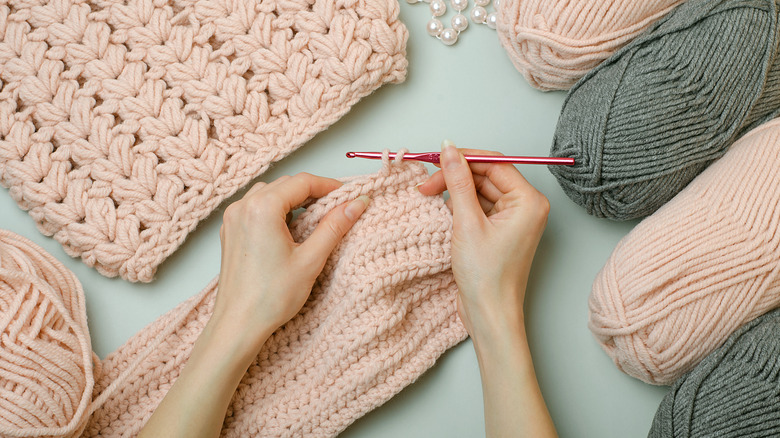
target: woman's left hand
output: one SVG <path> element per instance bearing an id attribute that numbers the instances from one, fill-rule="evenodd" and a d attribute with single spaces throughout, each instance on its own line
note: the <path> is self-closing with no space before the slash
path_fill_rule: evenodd
<path id="1" fill-rule="evenodd" d="M 369 199 L 363 196 L 328 213 L 311 235 L 303 243 L 296 243 L 291 236 L 287 224 L 291 211 L 309 199 L 322 197 L 342 185 L 338 180 L 302 173 L 291 177 L 284 176 L 269 184 L 259 183 L 252 187 L 243 198 L 227 207 L 220 232 L 222 247 L 222 257 L 218 292 L 212 322 L 222 326 L 234 327 L 242 332 L 249 330 L 249 335 L 275 330 L 297 314 L 305 302 L 330 253 L 366 208 Z"/>

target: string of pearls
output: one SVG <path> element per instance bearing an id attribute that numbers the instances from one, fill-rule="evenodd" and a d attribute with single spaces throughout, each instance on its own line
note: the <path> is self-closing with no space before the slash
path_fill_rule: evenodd
<path id="1" fill-rule="evenodd" d="M 443 16 L 446 12 L 447 8 L 445 0 L 406 0 L 408 4 L 413 4 L 421 2 L 428 3 L 432 15 L 431 19 L 427 24 L 427 30 L 428 34 L 438 39 L 444 44 L 449 46 L 456 43 L 461 32 L 465 31 L 469 27 L 469 22 L 466 16 L 462 12 L 467 9 L 469 4 L 468 0 L 449 0 L 452 7 L 457 13 L 451 20 L 451 28 L 445 28 L 439 17 Z M 469 14 L 471 21 L 476 24 L 484 24 L 492 29 L 496 29 L 497 19 L 497 13 L 494 11 L 488 13 L 486 7 L 490 6 L 491 0 L 474 0 L 475 5 L 471 10 Z M 497 9 L 500 0 L 492 0 L 494 8 Z"/>

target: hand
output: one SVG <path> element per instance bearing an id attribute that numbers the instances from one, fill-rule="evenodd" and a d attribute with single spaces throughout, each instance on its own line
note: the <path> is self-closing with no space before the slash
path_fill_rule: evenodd
<path id="1" fill-rule="evenodd" d="M 532 259 L 545 226 L 549 208 L 548 200 L 529 184 L 511 164 L 469 164 L 450 142 L 442 144 L 441 170 L 433 174 L 419 189 L 421 193 L 431 195 L 448 190 L 450 194 L 449 204 L 453 214 L 452 269 L 458 288 L 458 312 L 473 341 L 482 378 L 486 433 L 487 437 L 556 437 L 555 429 L 538 385 L 524 327 L 523 302 Z M 497 154 L 485 151 L 463 150 L 468 153 Z"/>
<path id="2" fill-rule="evenodd" d="M 529 184 L 513 165 L 493 163 L 469 164 L 451 143 L 442 143 L 441 168 L 419 187 L 420 192 L 427 195 L 439 194 L 446 190 L 450 193 L 449 204 L 453 214 L 452 263 L 454 276 L 459 288 L 458 308 L 461 319 L 472 337 L 490 324 L 508 319 L 522 323 L 525 289 L 534 253 L 546 224 L 549 207 L 546 197 Z M 502 155 L 495 152 L 476 150 L 464 150 L 461 152 L 488 155 Z"/>
<path id="3" fill-rule="evenodd" d="M 259 338 L 259 333 L 272 332 L 297 314 L 305 302 L 330 253 L 366 208 L 369 200 L 365 195 L 328 213 L 307 240 L 297 244 L 290 234 L 287 222 L 291 211 L 308 199 L 321 197 L 342 185 L 333 179 L 302 173 L 292 177 L 284 176 L 269 184 L 259 183 L 252 187 L 241 200 L 230 205 L 225 211 L 221 230 L 222 256 L 218 293 L 212 319 L 218 325 L 234 327 L 236 331 L 248 331 L 250 337 Z"/>

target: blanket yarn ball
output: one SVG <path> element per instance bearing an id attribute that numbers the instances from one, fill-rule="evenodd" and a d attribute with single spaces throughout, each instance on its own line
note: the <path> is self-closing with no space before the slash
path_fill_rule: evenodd
<path id="1" fill-rule="evenodd" d="M 780 119 L 776 119 L 752 131 L 732 146 L 726 155 L 705 171 L 670 202 L 638 225 L 620 242 L 595 280 L 589 302 L 589 327 L 604 349 L 621 370 L 648 383 L 671 384 L 719 346 L 740 326 L 780 305 Z"/>
<path id="2" fill-rule="evenodd" d="M 99 359 L 93 355 L 87 324 L 83 291 L 75 275 L 37 245 L 22 237 L 0 228 L 0 436 L 9 437 L 78 436 L 85 426 L 94 386 L 93 363 L 100 364 Z"/>
<path id="3" fill-rule="evenodd" d="M 684 0 L 647 0 L 643 1 L 611 0 L 502 0 L 497 5 L 498 19 L 497 31 L 501 43 L 517 70 L 521 72 L 532 86 L 542 90 L 567 90 L 592 69 L 627 44 L 657 20 L 665 15 Z"/>
<path id="4" fill-rule="evenodd" d="M 570 92 L 563 107 L 554 138 L 551 155 L 575 158 L 575 166 L 549 166 L 568 197 L 595 216 L 619 220 L 640 218 L 651 214 L 668 201 L 750 129 L 780 113 L 780 57 L 778 53 L 778 5 L 775 0 L 690 0 L 678 7 L 630 44 L 585 76 Z"/>

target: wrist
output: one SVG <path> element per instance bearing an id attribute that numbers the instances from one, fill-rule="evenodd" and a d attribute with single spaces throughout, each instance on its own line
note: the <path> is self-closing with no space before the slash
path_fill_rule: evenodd
<path id="1" fill-rule="evenodd" d="M 270 324 L 264 324 L 252 327 L 229 318 L 221 318 L 214 315 L 207 323 L 197 342 L 203 344 L 204 348 L 217 354 L 244 362 L 251 362 L 274 331 Z"/>

